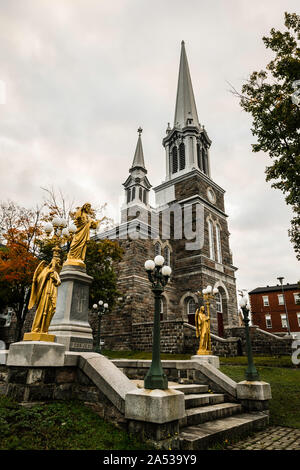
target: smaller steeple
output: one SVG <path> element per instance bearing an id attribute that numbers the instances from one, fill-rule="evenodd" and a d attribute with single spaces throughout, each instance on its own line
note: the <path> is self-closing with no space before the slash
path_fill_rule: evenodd
<path id="1" fill-rule="evenodd" d="M 136 148 L 132 165 L 130 172 L 137 168 L 141 168 L 145 170 L 146 174 L 147 172 L 145 165 L 144 158 L 143 149 L 141 137 L 143 130 L 140 126 L 137 131 L 139 135 Z"/>

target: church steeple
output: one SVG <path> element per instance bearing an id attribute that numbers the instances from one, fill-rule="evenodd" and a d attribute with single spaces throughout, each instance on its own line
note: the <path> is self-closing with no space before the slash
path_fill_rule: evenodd
<path id="1" fill-rule="evenodd" d="M 127 179 L 123 184 L 125 191 L 125 200 L 121 212 L 122 216 L 121 219 L 125 221 L 125 215 L 127 218 L 127 209 L 132 208 L 136 206 L 140 209 L 149 209 L 149 192 L 151 187 L 152 187 L 146 175 L 147 171 L 145 165 L 143 149 L 141 135 L 143 130 L 139 126 L 138 133 L 138 139 L 136 147 L 132 165 L 129 171 L 130 174 Z"/>
<path id="2" fill-rule="evenodd" d="M 174 127 L 178 126 L 182 128 L 189 124 L 193 124 L 195 126 L 200 126 L 197 111 L 189 68 L 188 62 L 185 49 L 185 44 L 182 40 L 181 47 L 181 53 L 179 71 L 176 102 L 174 121 Z"/>
<path id="3" fill-rule="evenodd" d="M 208 152 L 211 142 L 204 128 L 199 122 L 197 110 L 189 68 L 184 42 L 182 40 L 176 100 L 174 123 L 172 130 L 169 124 L 166 132 L 167 136 L 163 140 L 163 145 L 166 150 L 166 180 L 170 180 L 196 169 L 210 177 L 209 155 Z"/>

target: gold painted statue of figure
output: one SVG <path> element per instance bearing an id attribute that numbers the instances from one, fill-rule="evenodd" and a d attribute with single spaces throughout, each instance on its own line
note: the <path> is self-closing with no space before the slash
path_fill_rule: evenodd
<path id="1" fill-rule="evenodd" d="M 206 315 L 204 306 L 202 306 L 196 311 L 195 315 L 196 337 L 199 338 L 199 348 L 196 355 L 206 355 L 211 354 L 210 347 L 210 322 L 209 315 Z"/>
<path id="2" fill-rule="evenodd" d="M 41 262 L 36 269 L 33 277 L 30 300 L 29 301 L 28 310 L 36 306 L 36 311 L 32 326 L 31 332 L 24 335 L 24 341 L 55 341 L 55 336 L 48 334 L 48 329 L 56 308 L 57 288 L 61 283 L 59 275 L 60 267 L 60 256 L 59 258 L 60 249 L 56 246 L 53 250 L 53 256 L 52 261 L 48 265 L 45 260 Z"/>
<path id="3" fill-rule="evenodd" d="M 85 266 L 84 262 L 86 253 L 87 243 L 90 238 L 90 229 L 96 229 L 101 221 L 96 221 L 92 219 L 93 212 L 89 203 L 85 203 L 76 213 L 74 223 L 76 227 L 76 231 L 73 237 L 71 244 L 70 249 L 67 256 L 67 261 L 63 264 L 68 265 L 74 265 Z"/>

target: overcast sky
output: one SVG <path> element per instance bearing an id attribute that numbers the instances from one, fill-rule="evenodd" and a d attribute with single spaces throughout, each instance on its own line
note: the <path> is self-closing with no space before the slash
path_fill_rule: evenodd
<path id="1" fill-rule="evenodd" d="M 132 162 L 137 139 L 137 128 L 142 125 L 144 154 L 149 180 L 154 187 L 165 179 L 165 153 L 161 143 L 168 123 L 173 124 L 181 40 L 185 42 L 200 123 L 204 124 L 212 143 L 210 152 L 212 179 L 225 189 L 225 206 L 229 219 L 230 240 L 234 263 L 237 268 L 237 287 L 249 290 L 259 286 L 276 284 L 278 275 L 285 276 L 285 282 L 294 283 L 299 279 L 299 266 L 287 234 L 292 214 L 279 190 L 275 190 L 265 181 L 264 168 L 271 162 L 266 154 L 252 154 L 251 118 L 240 108 L 238 100 L 230 93 L 228 81 L 239 90 L 252 71 L 264 68 L 271 58 L 261 39 L 272 27 L 283 29 L 284 11 L 299 12 L 299 0 L 185 0 L 9 0 L 0 0 L 0 200 L 11 199 L 28 208 L 43 199 L 42 187 L 54 186 L 79 205 L 88 201 L 94 204 L 108 203 L 107 214 L 118 221 L 120 205 L 123 199 L 123 185 Z"/>

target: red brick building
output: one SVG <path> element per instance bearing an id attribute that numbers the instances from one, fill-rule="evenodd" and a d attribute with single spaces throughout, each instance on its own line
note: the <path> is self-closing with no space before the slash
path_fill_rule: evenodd
<path id="1" fill-rule="evenodd" d="M 269 332 L 281 335 L 286 334 L 289 326 L 291 333 L 300 337 L 300 290 L 298 284 L 286 284 L 282 286 L 281 285 L 261 287 L 255 289 L 249 292 L 249 296 L 251 305 L 252 319 L 253 324 L 258 326 L 262 329 Z"/>

